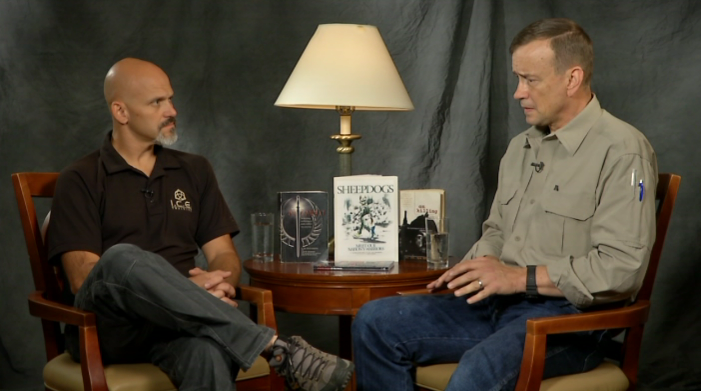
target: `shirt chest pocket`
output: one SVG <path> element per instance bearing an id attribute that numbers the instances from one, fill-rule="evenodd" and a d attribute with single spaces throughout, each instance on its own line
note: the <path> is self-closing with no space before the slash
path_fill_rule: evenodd
<path id="1" fill-rule="evenodd" d="M 544 211 L 541 219 L 534 219 L 534 228 L 539 233 L 538 237 L 541 242 L 537 246 L 547 254 L 557 256 L 579 256 L 585 254 L 591 250 L 591 228 L 592 220 L 596 207 L 595 195 L 584 192 L 570 192 L 553 190 L 543 194 L 541 204 Z"/>
<path id="2" fill-rule="evenodd" d="M 503 190 L 499 192 L 497 200 L 499 203 L 501 216 L 502 216 L 503 225 L 502 229 L 507 236 L 512 231 L 518 210 L 518 204 L 519 204 L 517 195 L 518 189 L 518 182 L 510 185 L 505 186 Z"/>

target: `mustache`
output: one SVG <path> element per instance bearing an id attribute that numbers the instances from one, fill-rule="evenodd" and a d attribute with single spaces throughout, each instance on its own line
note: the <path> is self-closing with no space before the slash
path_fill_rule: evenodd
<path id="1" fill-rule="evenodd" d="M 175 126 L 177 126 L 175 117 L 170 117 L 159 125 L 159 130 L 171 124 L 172 124 Z"/>

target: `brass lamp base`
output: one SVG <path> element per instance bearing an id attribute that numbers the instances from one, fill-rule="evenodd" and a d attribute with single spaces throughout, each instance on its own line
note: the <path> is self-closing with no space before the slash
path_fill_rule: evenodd
<path id="1" fill-rule="evenodd" d="M 354 140 L 362 138 L 357 134 L 338 134 L 330 136 L 332 139 L 337 140 L 341 145 L 335 149 L 339 153 L 340 171 L 340 176 L 347 176 L 351 175 L 352 171 L 351 155 L 354 151 L 354 147 L 351 146 L 351 144 Z"/>
<path id="2" fill-rule="evenodd" d="M 355 134 L 338 134 L 330 136 L 330 138 L 336 140 L 341 144 L 336 150 L 340 154 L 349 154 L 354 152 L 354 147 L 351 146 L 351 143 L 355 140 L 361 138 L 361 135 Z"/>

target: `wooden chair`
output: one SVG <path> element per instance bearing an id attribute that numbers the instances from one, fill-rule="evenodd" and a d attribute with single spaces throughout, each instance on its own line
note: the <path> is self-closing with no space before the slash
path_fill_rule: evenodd
<path id="1" fill-rule="evenodd" d="M 633 304 L 620 308 L 593 311 L 579 314 L 529 319 L 526 324 L 527 332 L 519 379 L 516 387 L 518 391 L 601 391 L 635 390 L 637 385 L 638 358 L 642 341 L 643 329 L 649 314 L 652 289 L 659 262 L 681 179 L 677 174 L 660 174 L 656 193 L 657 205 L 656 241 L 652 249 L 649 263 L 642 287 Z M 542 380 L 545 356 L 547 335 L 554 334 L 619 328 L 625 330 L 624 340 L 620 357 L 620 366 L 608 361 L 589 372 Z M 420 390 L 444 390 L 457 364 L 451 363 L 417 367 L 416 384 Z M 413 294 L 419 291 L 404 292 L 404 294 Z"/>
<path id="2" fill-rule="evenodd" d="M 12 178 L 30 260 L 36 290 L 29 295 L 29 309 L 31 314 L 41 318 L 48 362 L 43 373 L 46 390 L 65 391 L 85 390 L 102 391 L 112 390 L 153 391 L 176 390 L 168 377 L 157 367 L 151 364 L 131 364 L 103 366 L 99 346 L 94 314 L 62 302 L 62 289 L 68 289 L 63 280 L 61 270 L 48 264 L 47 247 L 44 239 L 48 221 L 48 215 L 42 227 L 39 226 L 33 197 L 51 198 L 53 194 L 59 173 L 15 173 Z M 236 380 L 237 390 L 282 390 L 283 380 L 272 373 L 265 359 L 260 356 L 249 371 L 240 371 Z M 251 303 L 251 316 L 261 324 L 276 329 L 271 291 L 240 285 L 237 289 L 237 298 Z M 61 322 L 79 326 L 81 364 L 75 363 L 65 351 L 64 339 L 60 327 Z"/>

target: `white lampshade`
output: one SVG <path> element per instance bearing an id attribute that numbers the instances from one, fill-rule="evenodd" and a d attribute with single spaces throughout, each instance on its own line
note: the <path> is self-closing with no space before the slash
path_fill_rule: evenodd
<path id="1" fill-rule="evenodd" d="M 275 103 L 276 106 L 301 108 L 328 109 L 335 109 L 340 106 L 350 107 L 356 110 L 407 111 L 414 108 L 411 100 L 376 26 L 343 24 L 325 24 L 319 26 L 311 39 Z"/>

